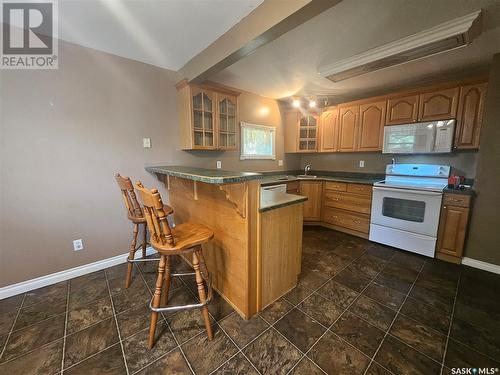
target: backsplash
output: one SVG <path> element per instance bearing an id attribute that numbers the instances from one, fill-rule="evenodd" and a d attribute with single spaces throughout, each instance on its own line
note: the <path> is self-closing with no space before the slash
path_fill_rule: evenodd
<path id="1" fill-rule="evenodd" d="M 474 178 L 476 170 L 477 152 L 456 152 L 456 153 L 432 155 L 392 155 L 376 153 L 347 153 L 315 154 L 303 155 L 301 159 L 301 168 L 308 164 L 312 164 L 312 170 L 347 172 L 367 173 L 384 174 L 386 165 L 391 163 L 394 156 L 396 163 L 413 163 L 440 164 L 452 166 L 452 173 L 463 175 L 468 178 Z M 359 164 L 359 160 L 364 160 L 365 167 L 360 169 Z"/>

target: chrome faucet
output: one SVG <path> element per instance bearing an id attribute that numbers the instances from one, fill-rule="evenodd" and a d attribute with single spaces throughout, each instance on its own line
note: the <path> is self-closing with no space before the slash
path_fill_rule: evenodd
<path id="1" fill-rule="evenodd" d="M 304 169 L 304 175 L 308 176 L 306 175 L 308 175 L 308 171 L 309 173 L 312 169 L 311 165 L 309 164 L 307 164 Z"/>
<path id="2" fill-rule="evenodd" d="M 396 163 L 396 159 L 394 158 L 392 158 L 392 165 L 395 165 Z"/>

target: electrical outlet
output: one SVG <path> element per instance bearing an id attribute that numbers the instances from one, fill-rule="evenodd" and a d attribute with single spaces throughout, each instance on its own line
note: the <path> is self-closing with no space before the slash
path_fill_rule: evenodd
<path id="1" fill-rule="evenodd" d="M 146 148 L 151 148 L 151 138 L 147 137 L 148 138 L 143 138 L 143 147 Z"/>
<path id="2" fill-rule="evenodd" d="M 359 166 L 360 168 L 364 168 L 365 166 L 365 161 L 364 160 L 360 160 L 359 162 Z"/>
<path id="3" fill-rule="evenodd" d="M 278 160 L 278 166 L 283 166 L 283 160 Z"/>
<path id="4" fill-rule="evenodd" d="M 216 167 L 217 169 L 221 169 L 222 167 L 222 162 L 218 160 L 216 163 Z"/>
<path id="5" fill-rule="evenodd" d="M 81 239 L 75 239 L 77 240 L 73 240 L 73 247 L 74 251 L 78 251 L 83 250 L 83 240 Z"/>

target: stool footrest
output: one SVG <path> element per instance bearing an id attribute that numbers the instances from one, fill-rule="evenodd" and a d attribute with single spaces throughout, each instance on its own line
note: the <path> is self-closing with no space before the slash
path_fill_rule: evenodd
<path id="1" fill-rule="evenodd" d="M 150 300 L 149 307 L 152 311 L 161 313 L 162 312 L 174 311 L 185 310 L 200 308 L 208 304 L 212 300 L 213 296 L 212 284 L 211 275 L 209 275 L 208 280 L 206 280 L 208 292 L 207 295 L 207 299 L 202 303 L 191 304 L 174 306 L 166 307 L 158 307 L 156 308 L 152 306 L 153 299 L 154 297 Z"/>
<path id="2" fill-rule="evenodd" d="M 127 258 L 127 262 L 131 263 L 142 262 L 147 262 L 156 261 L 156 262 L 160 261 L 160 258 L 145 258 L 135 259 L 131 260 Z"/>
<path id="3" fill-rule="evenodd" d="M 188 276 L 195 275 L 195 272 L 186 272 L 184 273 L 171 273 L 170 276 L 175 276 L 177 277 L 182 276 L 180 277 L 184 276 Z"/>

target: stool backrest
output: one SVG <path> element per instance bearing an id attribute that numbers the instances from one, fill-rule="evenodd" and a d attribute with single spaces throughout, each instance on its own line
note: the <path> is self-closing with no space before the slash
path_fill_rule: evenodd
<path id="1" fill-rule="evenodd" d="M 174 245 L 175 241 L 164 210 L 164 206 L 160 194 L 157 189 L 150 190 L 144 187 L 140 181 L 135 184 L 135 187 L 139 194 L 141 200 L 144 206 L 144 215 L 146 219 L 148 228 L 150 232 L 151 241 L 163 245 L 167 244 Z"/>
<path id="2" fill-rule="evenodd" d="M 114 176 L 120 188 L 126 209 L 127 209 L 129 218 L 134 219 L 136 218 L 139 219 L 143 218 L 143 214 L 138 201 L 134 190 L 133 185 L 129 177 L 124 177 L 118 173 Z"/>

